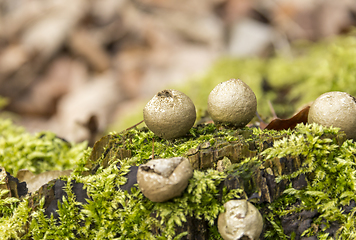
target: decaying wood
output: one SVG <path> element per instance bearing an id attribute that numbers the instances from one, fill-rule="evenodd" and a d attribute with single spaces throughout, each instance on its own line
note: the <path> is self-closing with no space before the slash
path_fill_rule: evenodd
<path id="1" fill-rule="evenodd" d="M 268 203 L 271 203 L 281 196 L 286 187 L 290 184 L 296 189 L 302 189 L 307 186 L 307 182 L 313 179 L 313 175 L 306 175 L 302 174 L 295 178 L 290 180 L 285 179 L 278 182 L 275 180 L 278 176 L 290 174 L 300 169 L 304 160 L 303 156 L 265 159 L 259 154 L 264 150 L 273 146 L 274 141 L 281 139 L 284 135 L 275 135 L 263 134 L 259 136 L 253 135 L 253 130 L 245 130 L 237 129 L 233 135 L 237 140 L 231 141 L 227 141 L 218 136 L 214 137 L 214 141 L 204 142 L 194 149 L 190 149 L 183 155 L 189 159 L 194 169 L 198 169 L 202 170 L 212 168 L 220 171 L 224 169 L 223 161 L 227 159 L 232 163 L 238 163 L 247 158 L 256 158 L 262 160 L 260 163 L 252 165 L 241 170 L 237 169 L 228 171 L 229 175 L 218 187 L 220 193 L 216 197 L 222 200 L 222 194 L 224 187 L 228 190 L 235 189 L 239 189 L 243 190 L 241 197 L 247 198 L 262 207 L 259 211 L 263 214 L 268 214 Z M 124 147 L 126 142 L 130 142 L 132 135 L 128 134 L 120 134 L 120 136 L 114 135 L 109 135 L 104 137 L 95 144 L 86 166 L 90 170 L 83 172 L 83 175 L 95 174 L 97 170 L 100 166 L 106 168 L 113 159 L 123 159 L 133 157 L 134 153 L 130 150 Z M 50 182 L 42 187 L 30 197 L 29 202 L 30 206 L 34 209 L 38 206 L 40 197 L 45 197 L 45 214 L 49 216 L 58 209 L 56 202 L 66 195 L 62 188 L 65 182 L 57 179 Z M 185 239 L 194 240 L 209 240 L 209 225 L 204 219 L 196 219 L 190 216 L 186 216 L 187 221 L 180 227 L 176 227 L 176 233 L 189 232 Z M 136 183 L 137 166 L 132 166 L 127 176 L 129 181 L 121 188 L 130 192 L 131 187 Z M 85 204 L 86 200 L 89 196 L 81 183 L 73 183 L 77 189 L 73 192 L 80 201 Z M 339 135 L 325 135 L 324 138 L 333 138 L 339 146 L 347 139 L 343 133 Z M 20 194 L 16 192 L 19 185 L 18 181 L 13 182 L 14 186 L 10 189 L 16 189 L 10 193 L 19 198 Z M 266 225 L 265 230 L 273 226 Z M 293 216 L 284 220 L 288 222 Z M 153 228 L 151 232 L 159 231 Z M 259 239 L 264 239 L 263 233 Z M 0 170 L 0 174 L 4 172 Z"/>
<path id="2" fill-rule="evenodd" d="M 281 196 L 288 185 L 292 184 L 293 188 L 298 189 L 302 189 L 307 186 L 307 180 L 311 180 L 314 176 L 307 176 L 303 174 L 290 180 L 282 180 L 277 183 L 276 179 L 278 176 L 290 174 L 300 169 L 304 160 L 302 156 L 290 157 L 274 158 L 262 161 L 261 165 L 252 166 L 245 171 L 249 172 L 245 175 L 234 174 L 233 172 L 220 184 L 219 188 L 221 193 L 223 188 L 232 189 L 243 189 L 244 193 L 240 195 L 248 198 L 264 207 L 260 209 L 261 213 L 268 214 L 268 203 L 271 203 Z M 264 158 L 259 154 L 264 150 L 273 146 L 274 141 L 281 139 L 284 135 L 272 135 L 265 134 L 258 137 L 253 135 L 252 130 L 241 130 L 237 129 L 234 135 L 238 140 L 230 142 L 216 136 L 213 144 L 206 142 L 202 143 L 197 147 L 189 150 L 183 155 L 189 159 L 194 169 L 198 169 L 202 170 L 212 168 L 221 169 L 221 163 L 224 159 L 228 159 L 233 163 L 238 163 L 247 158 L 257 157 L 262 160 Z M 91 157 L 91 163 L 86 167 L 91 167 L 91 173 L 94 173 L 99 166 L 107 166 L 108 160 L 113 158 L 117 158 L 121 159 L 133 156 L 131 151 L 123 147 L 117 148 L 114 143 L 118 144 L 117 140 L 112 136 L 108 136 L 97 142 Z M 176 233 L 189 232 L 185 239 L 194 240 L 209 240 L 208 223 L 201 219 L 197 219 L 187 216 L 187 220 L 181 227 L 177 227 Z M 346 138 L 341 134 L 336 137 L 336 142 L 341 145 Z M 129 137 L 121 139 L 121 143 L 129 141 Z M 265 226 L 265 230 L 272 226 Z M 323 136 L 334 138 L 335 136 Z M 262 233 L 260 239 L 264 239 Z M 104 151 L 102 146 L 106 146 Z M 246 139 L 255 139 L 251 141 Z"/>
<path id="3" fill-rule="evenodd" d="M 16 178 L 12 176 L 7 172 L 5 168 L 0 166 L 0 179 L 6 184 L 0 184 L 0 190 L 8 190 L 9 192 L 3 196 L 3 198 L 10 197 L 19 198 L 24 196 L 27 194 L 28 190 L 25 182 L 21 182 Z"/>
<path id="4" fill-rule="evenodd" d="M 218 170 L 219 162 L 225 158 L 229 159 L 233 163 L 238 163 L 247 158 L 256 157 L 262 159 L 261 152 L 268 148 L 273 146 L 274 141 L 282 139 L 284 135 L 271 136 L 266 134 L 259 137 L 254 136 L 251 130 L 238 130 L 234 134 L 239 140 L 229 142 L 218 137 L 216 137 L 214 145 L 209 142 L 201 143 L 198 147 L 190 149 L 183 155 L 188 158 L 193 168 L 201 170 L 213 168 Z M 275 158 L 264 161 L 262 165 L 249 169 L 251 177 L 250 179 L 243 179 L 238 176 L 232 176 L 236 179 L 226 186 L 229 190 L 236 187 L 236 181 L 240 183 L 242 188 L 246 180 L 250 186 L 245 190 L 248 197 L 258 192 L 258 203 L 271 203 L 281 195 L 288 184 L 287 180 L 283 180 L 277 183 L 275 179 L 279 176 L 293 173 L 301 167 L 304 159 L 301 157 L 285 157 L 281 158 Z M 93 175 L 99 166 L 108 167 L 108 162 L 112 159 L 121 159 L 133 157 L 133 153 L 129 150 L 122 147 L 117 147 L 118 143 L 114 136 L 108 136 L 103 138 L 95 144 L 94 148 L 86 167 L 92 170 L 89 172 Z M 306 186 L 306 176 L 303 175 L 290 181 L 295 189 L 300 189 Z M 340 145 L 345 140 L 345 136 L 341 134 L 337 141 Z M 253 141 L 245 141 L 250 138 L 256 138 Z M 123 139 L 122 144 L 130 139 Z"/>

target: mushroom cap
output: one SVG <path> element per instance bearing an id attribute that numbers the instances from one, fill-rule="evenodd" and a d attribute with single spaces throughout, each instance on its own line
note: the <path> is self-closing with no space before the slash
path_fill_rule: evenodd
<path id="1" fill-rule="evenodd" d="M 144 196 L 148 198 L 153 202 L 163 202 L 173 198 L 181 195 L 181 194 L 187 186 L 190 178 L 193 176 L 193 171 L 190 163 L 187 158 L 179 157 L 173 157 L 175 158 L 163 159 L 155 159 L 148 162 L 140 166 L 137 173 L 137 181 L 140 188 Z"/>
<path id="2" fill-rule="evenodd" d="M 150 130 L 155 134 L 160 137 L 166 139 L 173 139 L 185 135 L 190 129 L 194 125 L 196 118 L 196 112 L 195 107 L 193 103 L 190 98 L 183 93 L 179 91 L 175 90 L 163 90 L 158 93 L 148 102 L 143 110 L 143 115 L 145 123 Z"/>
<path id="3" fill-rule="evenodd" d="M 213 121 L 217 123 L 229 124 L 233 125 L 237 127 L 243 127 L 252 120 L 255 114 L 257 107 L 257 102 L 256 97 L 254 93 L 249 86 L 242 81 L 238 79 L 231 79 L 217 85 L 211 92 L 208 99 L 208 112 Z"/>
<path id="4" fill-rule="evenodd" d="M 328 92 L 323 94 L 316 99 L 312 104 L 309 111 L 308 118 L 308 123 L 316 123 L 328 127 L 332 126 L 339 128 L 344 131 L 348 138 L 356 139 L 356 99 L 348 93 L 334 91 L 336 92 Z"/>
<path id="5" fill-rule="evenodd" d="M 220 214 L 218 218 L 218 230 L 220 234 L 224 240 L 236 240 L 240 239 L 244 236 L 248 237 L 252 240 L 257 240 L 262 232 L 263 226 L 263 220 L 262 216 L 256 207 L 249 202 L 245 200 L 230 200 L 224 204 L 226 211 Z"/>

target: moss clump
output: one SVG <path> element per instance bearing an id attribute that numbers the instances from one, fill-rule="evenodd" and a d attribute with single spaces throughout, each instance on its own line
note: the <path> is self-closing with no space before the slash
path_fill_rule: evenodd
<path id="1" fill-rule="evenodd" d="M 189 150 L 194 149 L 202 145 L 202 148 L 207 148 L 211 146 L 216 145 L 220 142 L 229 142 L 236 141 L 240 139 L 244 139 L 247 141 L 252 141 L 253 130 L 246 128 L 238 130 L 228 129 L 219 129 L 213 124 L 209 124 L 207 125 L 200 125 L 191 129 L 186 136 L 170 141 L 163 139 L 157 136 L 147 128 L 129 130 L 121 134 L 112 133 L 110 136 L 104 137 L 106 150 L 108 152 L 103 159 L 101 157 L 100 161 L 108 162 L 108 158 L 116 157 L 121 158 L 130 157 L 129 161 L 134 165 L 145 163 L 148 159 L 152 157 L 152 152 L 155 156 L 155 158 L 168 158 L 189 155 Z M 88 164 L 89 169 L 93 164 L 93 162 L 98 162 L 105 166 L 106 164 L 98 161 L 99 159 L 97 155 L 96 159 L 90 159 L 93 161 Z"/>
<path id="2" fill-rule="evenodd" d="M 354 216 L 355 209 L 351 206 L 356 200 L 356 180 L 355 176 L 356 170 L 356 146 L 355 142 L 348 140 L 341 142 L 332 137 L 340 134 L 336 128 L 325 128 L 319 125 L 312 124 L 307 126 L 299 125 L 294 133 L 289 137 L 275 142 L 273 147 L 265 150 L 262 154 L 268 160 L 275 158 L 297 158 L 304 159 L 299 169 L 288 174 L 282 174 L 276 178 L 276 182 L 297 179 L 301 176 L 306 176 L 307 185 L 303 188 L 297 188 L 291 185 L 286 189 L 280 199 L 267 206 L 271 211 L 267 217 L 274 226 L 275 234 L 281 239 L 289 239 L 280 232 L 282 228 L 277 222 L 284 216 L 305 211 L 318 211 L 309 228 L 302 234 L 306 236 L 316 236 L 320 239 L 354 239 L 356 236 L 356 220 Z M 327 232 L 331 225 L 336 225 L 338 230 L 336 233 Z M 272 237 L 269 230 L 267 236 Z"/>
<path id="3" fill-rule="evenodd" d="M 83 157 L 83 152 L 87 147 L 87 143 L 73 144 L 69 143 L 64 140 L 59 138 L 54 134 L 50 132 L 43 132 L 32 135 L 27 132 L 21 127 L 16 126 L 8 119 L 0 119 L 0 166 L 5 167 L 6 171 L 10 172 L 11 174 L 16 175 L 17 171 L 21 169 L 27 169 L 35 173 L 40 173 L 49 170 L 57 170 L 72 169 L 76 166 L 78 161 Z"/>
<path id="4" fill-rule="evenodd" d="M 130 194 L 126 191 L 121 191 L 119 187 L 126 182 L 125 174 L 127 174 L 130 166 L 126 161 L 113 161 L 106 169 L 99 168 L 96 174 L 85 177 L 79 176 L 68 178 L 68 182 L 74 179 L 85 184 L 87 192 L 90 197 L 87 204 L 83 205 L 77 202 L 69 183 L 66 188 L 68 196 L 59 207 L 59 219 L 47 218 L 44 214 L 44 201 L 41 202 L 37 210 L 32 213 L 32 218 L 28 235 L 36 239 L 55 239 L 65 236 L 69 239 L 177 239 L 187 234 L 184 232 L 176 233 L 176 228 L 180 226 L 191 216 L 205 220 L 213 227 L 216 218 L 223 209 L 221 202 L 216 198 L 219 183 L 226 177 L 224 173 L 219 173 L 213 170 L 209 170 L 205 172 L 196 171 L 187 189 L 181 197 L 162 203 L 154 203 L 143 197 L 142 193 L 137 188 L 132 188 Z M 237 190 L 225 195 L 223 202 L 239 196 Z M 120 168 L 116 167 L 119 162 Z"/>
<path id="5" fill-rule="evenodd" d="M 0 201 L 0 208 L 9 207 L 11 210 L 11 214 L 6 214 L 0 213 L 0 230 L 1 234 L 0 239 L 27 239 L 23 237 L 26 232 L 25 226 L 26 226 L 30 218 L 30 213 L 32 209 L 29 208 L 27 199 L 24 199 L 16 204 L 13 198 L 8 198 L 4 201 Z M 0 196 L 2 192 L 5 190 L 0 190 Z"/>
<path id="6" fill-rule="evenodd" d="M 224 210 L 223 204 L 231 199 L 251 198 L 264 216 L 266 226 L 262 239 L 292 239 L 299 235 L 292 233 L 287 236 L 284 231 L 283 217 L 305 211 L 316 211 L 309 228 L 304 231 L 305 236 L 317 235 L 321 239 L 344 239 L 353 238 L 356 233 L 353 209 L 346 210 L 355 200 L 356 144 L 350 140 L 345 140 L 345 135 L 334 128 L 326 128 L 316 125 L 298 125 L 296 129 L 282 132 L 245 129 L 240 130 L 226 129 L 218 129 L 212 124 L 194 127 L 186 137 L 172 141 L 160 139 L 147 129 L 133 129 L 120 134 L 113 134 L 103 139 L 102 150 L 94 148 L 92 155 L 86 152 L 71 177 L 61 178 L 69 183 L 65 186 L 66 197 L 62 199 L 58 209 L 59 218 L 47 218 L 45 214 L 46 201 L 39 192 L 29 199 L 23 199 L 18 202 L 8 203 L 11 209 L 0 217 L 0 230 L 12 225 L 3 239 L 59 239 L 64 237 L 71 239 L 183 239 L 192 232 L 185 227 L 190 224 L 196 223 L 203 227 L 198 234 L 206 239 L 221 239 L 216 227 L 217 215 Z M 147 162 L 152 154 L 152 146 L 155 146 L 155 154 L 166 157 L 187 154 L 192 148 L 202 152 L 209 149 L 218 150 L 230 145 L 220 146 L 224 142 L 232 145 L 242 140 L 249 145 L 247 153 L 255 152 L 255 156 L 232 160 L 228 156 L 221 155 L 215 160 L 222 161 L 224 171 L 216 171 L 217 163 L 208 168 L 197 167 L 182 196 L 163 203 L 153 203 L 144 197 L 135 184 L 130 193 L 121 189 L 132 166 Z M 75 190 L 72 186 L 71 181 L 83 183 L 89 198 L 85 204 L 77 201 Z M 337 224 L 339 231 L 334 235 L 328 232 L 328 227 Z M 130 157 L 123 157 L 120 148 L 130 152 Z M 305 185 L 296 184 L 304 175 Z M 230 183 L 236 183 L 235 188 L 230 188 Z M 54 184 L 43 187 L 49 190 Z M 267 185 L 261 185 L 263 178 Z M 1 201 L 2 208 L 7 204 Z"/>

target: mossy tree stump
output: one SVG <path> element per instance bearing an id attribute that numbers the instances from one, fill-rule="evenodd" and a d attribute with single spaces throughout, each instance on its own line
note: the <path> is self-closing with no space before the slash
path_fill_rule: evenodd
<path id="1" fill-rule="evenodd" d="M 59 208 L 53 205 L 59 201 L 75 208 L 80 220 L 74 228 L 79 239 L 90 236 L 91 232 L 97 232 L 102 226 L 92 215 L 100 205 L 96 201 L 100 198 L 115 202 L 122 198 L 126 199 L 125 203 L 117 203 L 110 207 L 112 222 L 118 221 L 127 226 L 126 221 L 139 221 L 135 224 L 147 230 L 137 230 L 137 236 L 144 236 L 148 239 L 169 239 L 177 235 L 181 239 L 221 239 L 216 227 L 217 216 L 223 209 L 222 204 L 230 199 L 247 199 L 259 209 L 264 218 L 264 230 L 259 239 L 314 239 L 325 237 L 343 236 L 352 233 L 352 222 L 354 199 L 352 184 L 345 181 L 345 176 L 350 177 L 355 168 L 356 145 L 351 141 L 346 139 L 345 134 L 334 129 L 327 129 L 317 125 L 299 125 L 294 131 L 262 131 L 258 129 L 217 129 L 213 124 L 194 127 L 186 137 L 171 141 L 166 141 L 155 136 L 147 129 L 135 129 L 119 134 L 108 135 L 96 143 L 91 154 L 83 162 L 82 171 L 76 171 L 72 177 L 56 180 L 44 186 L 35 194 L 30 197 L 30 205 L 36 211 L 42 208 L 48 217 Z M 188 158 L 196 171 L 183 195 L 164 203 L 153 203 L 147 199 L 138 191 L 135 179 L 138 165 L 147 162 L 152 156 L 164 158 L 182 156 Z M 56 227 L 66 224 L 65 212 L 60 204 Z M 344 183 L 341 189 L 334 190 L 331 186 L 333 180 L 335 184 Z M 119 237 L 131 228 L 110 234 L 114 237 Z M 73 200 L 73 206 L 63 201 L 63 196 Z M 112 187 L 103 176 L 115 183 Z M 350 219 L 347 226 L 341 222 L 345 219 Z M 111 189 L 109 195 L 105 195 L 105 188 Z M 128 220 L 130 213 L 137 218 Z M 85 228 L 87 232 L 83 232 L 80 228 Z M 39 201 L 44 196 L 44 203 Z M 66 182 L 70 183 L 63 189 Z"/>

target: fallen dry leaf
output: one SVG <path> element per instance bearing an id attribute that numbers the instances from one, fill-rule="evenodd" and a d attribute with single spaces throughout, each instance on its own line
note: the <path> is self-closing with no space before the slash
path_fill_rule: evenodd
<path id="1" fill-rule="evenodd" d="M 281 119 L 277 118 L 271 121 L 267 126 L 263 128 L 261 127 L 262 129 L 275 130 L 281 130 L 294 129 L 297 124 L 302 123 L 307 123 L 308 121 L 308 115 L 310 107 L 311 106 L 307 106 L 299 112 L 292 117 L 288 119 Z"/>
<path id="2" fill-rule="evenodd" d="M 29 194 L 30 193 L 32 193 L 36 191 L 42 186 L 52 180 L 55 179 L 59 178 L 61 176 L 69 176 L 72 172 L 72 170 L 65 170 L 61 171 L 57 170 L 44 172 L 37 175 L 33 174 L 33 173 L 26 169 L 21 169 L 17 174 L 17 178 L 18 178 L 20 182 L 26 182 Z"/>

